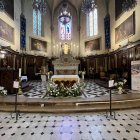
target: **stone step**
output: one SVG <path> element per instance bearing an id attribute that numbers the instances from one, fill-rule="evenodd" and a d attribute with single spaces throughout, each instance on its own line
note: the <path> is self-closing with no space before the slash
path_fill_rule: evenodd
<path id="1" fill-rule="evenodd" d="M 51 105 L 39 103 L 35 105 L 31 104 L 21 104 L 17 106 L 17 110 L 20 110 L 20 112 L 34 112 L 51 113 L 63 113 L 82 112 L 86 112 L 105 111 L 109 110 L 110 106 L 109 102 L 98 102 L 94 103 L 87 103 L 85 104 L 77 103 L 69 105 L 64 104 L 58 105 L 53 104 Z M 136 100 L 132 101 L 116 102 L 114 102 L 112 104 L 112 108 L 113 110 L 120 109 L 127 109 L 140 107 L 140 101 Z M 0 111 L 13 112 L 14 112 L 15 107 L 14 104 L 10 105 L 11 104 L 4 104 L 0 106 Z"/>

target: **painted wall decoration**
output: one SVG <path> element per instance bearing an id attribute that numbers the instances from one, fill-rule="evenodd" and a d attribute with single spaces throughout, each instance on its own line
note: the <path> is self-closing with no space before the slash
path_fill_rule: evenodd
<path id="1" fill-rule="evenodd" d="M 100 38 L 98 38 L 93 40 L 87 41 L 85 43 L 85 50 L 87 53 L 87 51 L 100 50 Z"/>
<path id="2" fill-rule="evenodd" d="M 105 37 L 105 48 L 109 49 L 111 45 L 110 34 L 110 15 L 108 14 L 104 19 L 104 23 Z"/>
<path id="3" fill-rule="evenodd" d="M 47 51 L 47 42 L 45 41 L 34 38 L 31 38 L 31 50 L 40 51 L 48 52 Z"/>
<path id="4" fill-rule="evenodd" d="M 0 38 L 1 38 L 12 43 L 14 43 L 14 28 L 9 25 L 4 21 L 1 19 L 0 20 Z"/>
<path id="5" fill-rule="evenodd" d="M 26 20 L 24 15 L 22 13 L 20 16 L 20 45 L 21 49 L 26 49 Z"/>
<path id="6" fill-rule="evenodd" d="M 129 37 L 130 36 L 135 34 L 135 12 L 133 12 L 133 14 L 122 23 L 116 28 L 115 29 L 115 43 L 119 42 L 120 41 Z"/>
<path id="7" fill-rule="evenodd" d="M 139 90 L 140 92 L 140 60 L 136 61 L 132 61 L 131 64 L 131 83 L 132 85 L 131 86 L 132 90 Z"/>

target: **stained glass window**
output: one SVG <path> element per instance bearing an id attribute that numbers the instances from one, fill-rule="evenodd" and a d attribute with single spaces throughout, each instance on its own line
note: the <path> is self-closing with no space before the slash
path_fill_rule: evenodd
<path id="1" fill-rule="evenodd" d="M 59 24 L 59 38 L 62 40 L 71 40 L 72 36 L 71 37 L 72 33 L 72 19 L 70 22 L 64 25 L 64 24 L 59 21 L 58 20 Z"/>
<path id="2" fill-rule="evenodd" d="M 36 12 L 33 8 L 33 31 L 34 35 L 42 36 L 41 35 L 41 22 L 42 18 L 41 20 L 41 14 L 39 10 L 37 11 Z"/>
<path id="3" fill-rule="evenodd" d="M 39 10 L 38 12 L 38 26 L 37 24 L 38 28 L 38 35 L 41 36 L 41 14 Z"/>
<path id="4" fill-rule="evenodd" d="M 36 34 L 37 34 L 37 26 L 36 28 L 37 21 L 36 12 L 33 8 L 33 33 Z"/>
<path id="5" fill-rule="evenodd" d="M 86 23 L 87 27 L 87 36 L 93 36 L 98 34 L 98 19 L 97 8 L 96 8 L 88 14 L 87 15 L 87 25 Z"/>

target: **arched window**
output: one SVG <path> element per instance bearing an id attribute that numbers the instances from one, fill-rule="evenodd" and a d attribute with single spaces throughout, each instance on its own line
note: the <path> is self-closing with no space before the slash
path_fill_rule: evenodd
<path id="1" fill-rule="evenodd" d="M 41 35 L 41 19 L 42 21 L 41 17 L 41 13 L 38 9 L 37 11 L 33 9 L 33 31 L 34 35 L 42 36 Z"/>
<path id="2" fill-rule="evenodd" d="M 98 17 L 97 8 L 96 8 L 88 14 L 87 15 L 87 25 L 86 23 L 87 27 L 87 36 L 91 36 L 90 37 L 98 34 Z"/>
<path id="3" fill-rule="evenodd" d="M 69 23 L 65 24 L 65 25 L 58 20 L 58 24 L 59 34 L 59 38 L 62 40 L 71 40 L 72 36 L 72 19 Z"/>

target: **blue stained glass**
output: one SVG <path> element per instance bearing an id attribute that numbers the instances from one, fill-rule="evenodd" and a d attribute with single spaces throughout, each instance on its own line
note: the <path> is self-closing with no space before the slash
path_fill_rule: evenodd
<path id="1" fill-rule="evenodd" d="M 59 26 L 59 38 L 62 40 L 71 40 L 72 27 L 71 29 L 72 25 L 72 19 L 70 22 L 65 25 L 58 21 L 59 23 L 58 22 Z"/>
<path id="2" fill-rule="evenodd" d="M 41 35 L 41 30 L 42 22 L 41 13 L 38 9 L 38 11 L 35 11 L 33 8 L 33 31 L 34 35 L 42 36 Z M 35 0 L 37 1 L 39 0 Z"/>
<path id="3" fill-rule="evenodd" d="M 67 25 L 66 23 L 66 40 L 71 40 L 71 23 L 70 21 Z"/>
<path id="4" fill-rule="evenodd" d="M 38 35 L 41 36 L 41 14 L 39 10 L 38 13 Z"/>
<path id="5" fill-rule="evenodd" d="M 36 27 L 37 23 L 37 18 L 36 14 L 37 14 L 35 10 L 33 10 L 33 32 L 36 36 L 37 32 L 37 25 Z"/>

